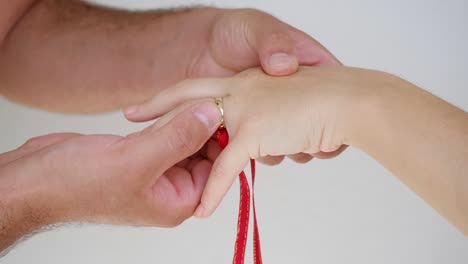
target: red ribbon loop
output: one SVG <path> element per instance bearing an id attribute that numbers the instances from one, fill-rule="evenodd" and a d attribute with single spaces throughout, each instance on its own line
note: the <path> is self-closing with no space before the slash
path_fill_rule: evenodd
<path id="1" fill-rule="evenodd" d="M 233 260 L 233 264 L 244 264 L 246 244 L 248 232 L 250 209 L 250 190 L 247 178 L 244 172 L 242 171 L 239 176 L 240 186 L 240 200 L 238 217 L 237 234 L 235 245 L 235 250 Z M 253 244 L 254 262 L 256 264 L 262 264 L 261 250 L 259 234 L 256 213 L 254 194 L 255 172 L 255 160 L 250 159 L 252 182 L 252 199 L 254 222 Z M 224 149 L 229 142 L 229 136 L 227 130 L 224 128 L 219 128 L 215 135 L 221 148 Z"/>

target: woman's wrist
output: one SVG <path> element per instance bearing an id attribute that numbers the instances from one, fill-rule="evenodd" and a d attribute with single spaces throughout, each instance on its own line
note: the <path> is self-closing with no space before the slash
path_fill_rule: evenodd
<path id="1" fill-rule="evenodd" d="M 467 182 L 466 175 L 467 153 L 466 149 L 468 125 L 466 112 L 404 80 L 389 74 L 376 72 L 367 76 L 362 83 L 370 84 L 362 90 L 361 97 L 353 99 L 353 107 L 349 114 L 349 125 L 347 143 L 363 151 L 376 160 L 433 207 L 466 234 L 468 234 L 468 216 L 467 212 L 468 202 L 466 191 Z"/>
<path id="2" fill-rule="evenodd" d="M 403 93 L 405 89 L 410 89 L 410 87 L 404 87 L 407 83 L 401 79 L 388 73 L 378 71 L 358 69 L 355 75 L 357 79 L 351 83 L 349 98 L 343 111 L 344 133 L 343 143 L 361 149 L 365 149 L 370 139 L 375 137 L 376 131 L 383 117 L 382 110 L 388 108 L 388 105 L 397 103 L 392 101 L 396 98 L 404 98 Z"/>

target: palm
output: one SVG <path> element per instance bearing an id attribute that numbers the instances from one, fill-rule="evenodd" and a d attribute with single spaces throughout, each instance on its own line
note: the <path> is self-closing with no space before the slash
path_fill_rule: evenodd
<path id="1" fill-rule="evenodd" d="M 181 163 L 170 168 L 160 176 L 155 175 L 155 181 L 149 190 L 149 194 L 154 202 L 156 207 L 174 207 L 188 207 L 194 209 L 200 199 L 202 191 L 211 169 L 212 163 L 206 159 L 198 155 L 194 156 L 181 162 Z"/>

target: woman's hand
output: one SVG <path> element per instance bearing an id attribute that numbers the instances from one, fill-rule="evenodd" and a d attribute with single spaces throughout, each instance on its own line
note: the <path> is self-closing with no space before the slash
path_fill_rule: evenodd
<path id="1" fill-rule="evenodd" d="M 312 68 L 302 67 L 296 75 L 278 78 L 266 75 L 259 69 L 251 69 L 231 78 L 219 79 L 188 80 L 162 92 L 147 103 L 138 107 L 137 111 L 126 115 L 128 119 L 134 121 L 145 121 L 155 118 L 188 101 L 208 97 L 224 97 L 225 123 L 231 138 L 230 143 L 215 162 L 198 211 L 197 216 L 208 216 L 213 212 L 241 170 L 245 167 L 249 160 L 271 156 L 292 155 L 297 159 L 309 160 L 310 155 L 320 157 L 340 153 L 345 147 L 352 117 L 351 113 L 356 106 L 356 99 L 361 90 L 369 88 L 359 85 L 358 80 L 364 75 L 372 76 L 367 71 L 341 67 L 326 67 Z"/>
<path id="2" fill-rule="evenodd" d="M 196 215 L 207 216 L 213 212 L 239 171 L 243 169 L 249 159 L 263 156 L 305 153 L 310 154 L 340 150 L 345 144 L 361 149 L 379 162 L 466 234 L 468 234 L 468 183 L 468 114 L 412 84 L 389 74 L 370 70 L 341 67 L 319 67 L 315 68 L 301 68 L 297 74 L 281 78 L 267 76 L 257 69 L 247 71 L 229 79 L 215 80 L 185 81 L 174 88 L 166 90 L 131 115 L 126 115 L 130 120 L 141 121 L 157 117 L 185 101 L 205 97 L 224 97 L 225 122 L 232 137 L 231 142 L 216 160 Z"/>

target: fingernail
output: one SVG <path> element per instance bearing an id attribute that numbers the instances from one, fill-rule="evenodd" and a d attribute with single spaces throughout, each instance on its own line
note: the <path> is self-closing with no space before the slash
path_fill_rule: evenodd
<path id="1" fill-rule="evenodd" d="M 126 115 L 130 116 L 135 114 L 138 110 L 138 106 L 131 106 L 127 108 L 124 111 L 125 115 Z"/>
<path id="2" fill-rule="evenodd" d="M 203 103 L 203 104 L 196 106 L 194 110 L 193 109 L 194 114 L 207 128 L 211 129 L 216 128 L 219 124 L 221 117 L 220 111 L 219 110 L 217 106 L 213 103 Z"/>
<path id="3" fill-rule="evenodd" d="M 195 212 L 194 213 L 194 217 L 198 218 L 202 218 L 204 217 L 204 213 L 205 209 L 204 209 L 203 205 L 200 204 L 197 208 Z"/>
<path id="4" fill-rule="evenodd" d="M 268 62 L 270 66 L 275 68 L 280 69 L 286 68 L 294 64 L 296 64 L 296 61 L 294 57 L 286 53 L 276 53 L 272 55 L 271 56 Z"/>

